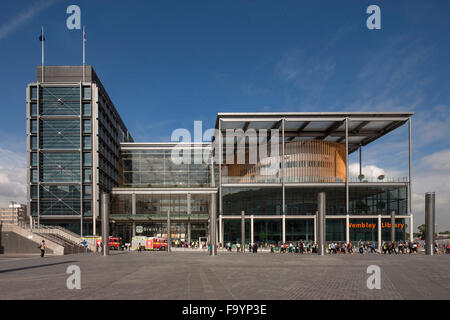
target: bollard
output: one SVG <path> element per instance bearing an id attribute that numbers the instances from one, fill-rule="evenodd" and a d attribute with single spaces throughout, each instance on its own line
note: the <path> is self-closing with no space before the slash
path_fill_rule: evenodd
<path id="1" fill-rule="evenodd" d="M 425 246 L 425 255 L 434 255 L 434 251 L 435 219 L 435 192 L 427 192 L 425 195 L 425 222 L 426 226 L 425 237 L 426 241 Z"/>
<path id="2" fill-rule="evenodd" d="M 317 235 L 318 243 L 318 254 L 322 256 L 325 254 L 325 236 L 326 228 L 325 224 L 326 222 L 325 218 L 326 210 L 326 196 L 325 192 L 319 192 L 318 195 L 318 209 L 317 213 L 318 217 L 317 219 L 318 223 L 317 225 L 317 229 L 318 237 Z"/>

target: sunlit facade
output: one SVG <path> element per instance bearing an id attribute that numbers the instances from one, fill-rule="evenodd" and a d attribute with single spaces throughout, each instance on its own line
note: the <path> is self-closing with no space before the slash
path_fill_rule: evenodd
<path id="1" fill-rule="evenodd" d="M 413 219 L 411 211 L 410 177 L 371 177 L 360 174 L 357 179 L 349 178 L 348 157 L 352 152 L 360 151 L 365 146 L 393 130 L 409 122 L 412 113 L 218 113 L 216 124 L 215 149 L 220 153 L 219 209 L 218 218 L 219 242 L 241 242 L 241 214 L 245 213 L 246 233 L 246 242 L 275 243 L 304 240 L 314 242 L 315 236 L 318 192 L 326 192 L 326 241 L 372 241 L 389 240 L 391 215 L 395 214 L 397 240 L 404 240 L 412 235 Z M 232 143 L 236 152 L 241 151 L 241 162 L 230 152 Z M 250 141 L 259 141 L 256 148 Z M 262 147 L 268 150 L 260 153 Z M 404 165 L 410 168 L 411 162 Z"/>
<path id="2" fill-rule="evenodd" d="M 100 208 L 99 194 L 103 191 L 108 192 L 119 183 L 119 142 L 133 141 L 92 67 L 86 65 L 83 78 L 82 66 L 46 66 L 43 74 L 41 67 L 37 67 L 37 81 L 29 84 L 27 88 L 27 131 L 28 213 L 38 223 L 48 225 L 59 225 L 79 234 L 91 234 L 96 233 Z"/>
<path id="3" fill-rule="evenodd" d="M 187 242 L 197 241 L 201 238 L 208 236 L 210 211 L 213 203 L 217 201 L 218 170 L 211 160 L 194 161 L 196 152 L 210 158 L 212 149 L 210 143 L 200 144 L 186 144 L 181 147 L 175 143 L 121 143 L 120 159 L 122 170 L 120 186 L 112 190 L 111 219 L 111 234 L 120 237 L 125 241 L 130 241 L 133 236 L 162 237 L 167 237 L 167 219 L 170 211 L 171 239 Z M 173 152 L 176 156 L 180 153 L 185 155 L 185 163 L 176 163 L 172 157 Z"/>

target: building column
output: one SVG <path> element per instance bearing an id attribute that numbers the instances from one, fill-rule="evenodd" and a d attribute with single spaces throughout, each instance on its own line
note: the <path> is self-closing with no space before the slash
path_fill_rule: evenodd
<path id="1" fill-rule="evenodd" d="M 136 194 L 134 193 L 132 193 L 132 215 L 135 216 L 136 214 Z M 136 223 L 133 218 L 132 227 L 132 235 L 133 237 L 136 236 Z"/>
<path id="2" fill-rule="evenodd" d="M 245 252 L 245 213 L 243 210 L 241 213 L 241 251 L 244 252 Z"/>
<path id="3" fill-rule="evenodd" d="M 253 246 L 254 240 L 254 217 L 255 216 L 251 215 L 250 225 L 251 237 L 250 242 Z"/>
<path id="4" fill-rule="evenodd" d="M 191 224 L 190 220 L 188 220 L 187 225 L 187 241 L 190 246 L 191 243 Z"/>
<path id="5" fill-rule="evenodd" d="M 349 243 L 350 241 L 350 230 L 349 226 L 350 222 L 350 218 L 348 214 L 346 216 L 346 243 Z"/>
<path id="6" fill-rule="evenodd" d="M 381 252 L 382 244 L 381 245 L 382 239 L 382 228 L 381 226 L 382 222 L 381 218 L 381 214 L 379 214 L 378 217 L 378 251 Z"/>
<path id="7" fill-rule="evenodd" d="M 318 254 L 322 256 L 325 254 L 326 247 L 325 249 L 326 238 L 325 236 L 326 230 L 326 196 L 325 192 L 319 192 L 318 195 L 318 229 L 317 227 L 318 233 Z"/>
<path id="8" fill-rule="evenodd" d="M 349 121 L 347 117 L 345 120 L 345 136 L 346 164 L 346 181 L 345 185 L 346 191 L 345 190 L 346 202 L 346 243 L 349 243 L 350 239 L 349 224 L 349 176 L 348 152 L 349 153 L 348 129 L 349 125 L 348 123 Z"/>
<path id="9" fill-rule="evenodd" d="M 224 246 L 224 230 L 222 215 L 219 215 L 219 240 L 222 245 L 223 248 Z"/>
<path id="10" fill-rule="evenodd" d="M 408 213 L 412 215 L 412 127 L 411 118 L 409 118 L 408 123 L 409 135 L 408 133 L 409 142 L 408 147 L 409 145 L 409 169 L 408 198 Z"/>
<path id="11" fill-rule="evenodd" d="M 317 212 L 316 215 L 314 217 L 314 241 L 317 245 Z"/>
<path id="12" fill-rule="evenodd" d="M 391 214 L 391 242 L 395 242 L 395 230 L 396 232 L 395 227 L 395 211 L 392 211 Z"/>
<path id="13" fill-rule="evenodd" d="M 286 221 L 286 217 L 283 213 L 282 220 L 282 242 L 285 243 L 286 241 L 286 234 L 285 227 Z"/>
<path id="14" fill-rule="evenodd" d="M 189 192 L 186 196 L 187 202 L 187 215 L 188 219 L 187 226 L 187 239 L 186 239 L 189 245 L 191 244 L 191 224 L 190 220 L 191 210 L 191 195 Z"/>
<path id="15" fill-rule="evenodd" d="M 105 256 L 109 255 L 109 203 L 110 199 L 109 194 L 108 194 L 104 192 L 102 194 L 102 242 L 103 246 L 102 250 L 103 256 Z"/>
<path id="16" fill-rule="evenodd" d="M 171 223 L 170 214 L 170 210 L 168 210 L 167 213 L 167 252 L 171 252 Z"/>
<path id="17" fill-rule="evenodd" d="M 216 226 L 217 222 L 216 215 L 216 199 L 215 194 L 211 194 L 210 218 L 210 255 L 215 256 L 217 255 L 216 230 Z"/>

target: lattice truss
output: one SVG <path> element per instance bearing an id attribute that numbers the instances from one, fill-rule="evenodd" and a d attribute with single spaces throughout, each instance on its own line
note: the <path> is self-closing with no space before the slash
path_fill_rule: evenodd
<path id="1" fill-rule="evenodd" d="M 71 214 L 77 215 L 81 213 L 81 163 L 80 154 L 81 150 L 80 131 L 80 87 L 42 87 L 40 102 L 41 127 L 40 132 L 40 147 L 46 151 L 40 151 L 40 162 L 41 170 L 39 179 L 40 183 L 40 215 L 53 215 L 66 213 L 68 208 Z M 52 149 L 56 151 L 48 151 Z"/>

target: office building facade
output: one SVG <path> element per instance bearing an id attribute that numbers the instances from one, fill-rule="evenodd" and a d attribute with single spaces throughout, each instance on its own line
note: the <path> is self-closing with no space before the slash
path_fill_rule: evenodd
<path id="1" fill-rule="evenodd" d="M 99 196 L 102 191 L 110 192 L 113 187 L 118 186 L 120 169 L 119 158 L 120 143 L 133 140 L 107 93 L 92 67 L 72 66 L 46 66 L 37 68 L 36 82 L 30 83 L 26 90 L 28 196 L 28 212 L 38 223 L 47 225 L 56 224 L 82 235 L 96 233 L 100 208 Z"/>

